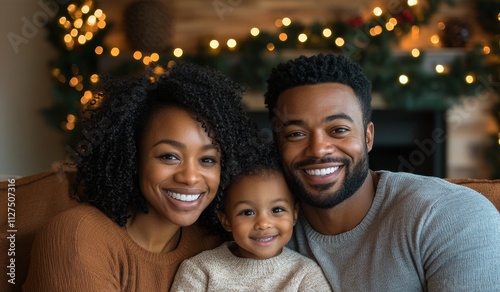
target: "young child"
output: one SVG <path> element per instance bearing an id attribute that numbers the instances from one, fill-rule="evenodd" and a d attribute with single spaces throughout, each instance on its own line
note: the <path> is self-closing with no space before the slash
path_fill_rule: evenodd
<path id="1" fill-rule="evenodd" d="M 217 214 L 223 228 L 230 233 L 234 241 L 229 241 L 212 250 L 207 251 L 182 262 L 170 291 L 332 291 L 320 267 L 314 261 L 284 247 L 291 237 L 298 213 L 298 205 L 283 176 L 277 155 L 270 146 L 256 161 L 250 161 L 243 171 L 237 175 L 225 190 L 226 196 L 221 209 Z"/>

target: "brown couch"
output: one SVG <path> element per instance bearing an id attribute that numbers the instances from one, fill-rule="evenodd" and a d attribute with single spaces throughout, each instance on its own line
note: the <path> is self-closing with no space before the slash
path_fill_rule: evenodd
<path id="1" fill-rule="evenodd" d="M 49 218 L 77 204 L 76 200 L 71 197 L 71 184 L 75 176 L 74 168 L 61 165 L 51 170 L 17 179 L 9 185 L 8 181 L 0 182 L 0 264 L 3 270 L 0 274 L 0 291 L 20 291 L 28 270 L 31 246 L 35 233 Z M 500 180 L 468 179 L 447 179 L 451 182 L 469 187 L 481 193 L 490 199 L 500 211 Z M 15 272 L 15 285 L 9 283 L 9 268 L 5 269 L 9 266 L 14 258 Z M 9 202 L 15 204 L 12 209 L 8 210 Z M 16 241 L 10 239 L 14 235 Z M 11 222 L 14 226 L 8 226 Z M 15 217 L 12 216 L 15 211 Z"/>

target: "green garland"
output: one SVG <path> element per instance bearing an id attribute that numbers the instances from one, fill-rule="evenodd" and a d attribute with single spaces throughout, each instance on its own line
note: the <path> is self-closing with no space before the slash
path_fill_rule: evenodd
<path id="1" fill-rule="evenodd" d="M 491 70 L 485 63 L 485 58 L 480 46 L 468 52 L 465 58 L 458 58 L 450 65 L 448 74 L 438 74 L 434 72 L 425 72 L 422 67 L 422 61 L 425 57 L 425 51 L 417 58 L 409 56 L 396 56 L 393 49 L 403 37 L 409 33 L 414 25 L 425 25 L 436 12 L 441 4 L 455 5 L 455 0 L 430 0 L 411 7 L 405 1 L 401 1 L 399 6 L 378 16 L 366 19 L 357 16 L 344 20 L 334 20 L 329 23 L 321 23 L 317 22 L 307 25 L 297 22 L 282 27 L 275 32 L 262 32 L 256 37 L 251 36 L 240 41 L 236 49 L 232 50 L 223 48 L 216 54 L 210 49 L 207 42 L 201 41 L 195 53 L 183 55 L 180 59 L 200 64 L 212 66 L 227 74 L 253 91 L 265 91 L 265 81 L 272 67 L 287 58 L 287 53 L 294 51 L 307 51 L 343 53 L 360 63 L 373 83 L 373 89 L 382 95 L 389 107 L 410 110 L 434 108 L 444 109 L 457 102 L 461 95 L 473 94 L 477 84 L 465 82 L 465 75 L 473 71 L 476 78 L 490 74 Z M 63 16 L 69 17 L 66 9 L 60 9 L 59 14 L 47 26 L 50 41 L 61 52 L 52 65 L 60 71 L 54 90 L 54 104 L 43 111 L 49 124 L 68 133 L 70 144 L 74 143 L 79 123 L 75 122 L 75 130 L 70 131 L 60 126 L 67 122 L 68 113 L 77 116 L 82 106 L 80 100 L 83 92 L 91 88 L 90 76 L 98 72 L 99 58 L 94 52 L 94 48 L 99 45 L 103 46 L 103 39 L 107 33 L 107 28 L 100 31 L 87 43 L 68 50 L 62 40 L 66 32 L 57 21 Z M 143 69 L 142 63 L 131 58 L 130 62 L 125 62 L 111 73 L 128 73 Z M 67 83 L 67 79 L 74 75 L 77 67 L 78 75 L 83 76 L 83 90 L 77 91 Z M 171 48 L 160 54 L 160 60 L 176 60 Z M 392 18 L 397 19 L 397 25 L 390 31 L 383 27 Z M 401 74 L 408 76 L 410 82 L 404 86 L 397 80 Z M 375 25 L 383 28 L 377 35 L 371 36 L 369 32 Z M 305 42 L 298 41 L 298 35 L 305 32 L 309 39 Z M 333 34 L 330 38 L 322 35 L 324 28 L 329 28 Z M 341 46 L 335 45 L 335 38 L 343 38 L 345 44 Z M 287 38 L 284 42 L 278 38 L 281 33 L 287 34 Z M 274 45 L 274 50 L 270 53 L 267 47 L 270 43 Z M 60 76 L 66 76 L 65 82 L 60 82 Z"/>

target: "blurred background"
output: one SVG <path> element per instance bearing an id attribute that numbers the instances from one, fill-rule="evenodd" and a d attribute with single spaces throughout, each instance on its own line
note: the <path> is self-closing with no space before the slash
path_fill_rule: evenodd
<path id="1" fill-rule="evenodd" d="M 361 64 L 373 83 L 374 120 L 376 132 L 374 149 L 370 154 L 371 168 L 405 171 L 443 177 L 500 178 L 499 111 L 498 101 L 500 56 L 500 0 L 359 0 L 343 1 L 321 0 L 122 0 L 93 1 L 65 0 L 2 0 L 0 14 L 1 47 L 0 90 L 0 174 L 27 175 L 42 171 L 75 157 L 78 142 L 79 114 L 82 108 L 91 98 L 90 89 L 100 73 L 110 73 L 118 76 L 139 73 L 151 60 L 164 65 L 171 61 L 184 60 L 217 68 L 246 86 L 245 105 L 265 134 L 270 134 L 263 102 L 266 76 L 278 62 L 303 55 L 331 52 L 347 55 Z"/>

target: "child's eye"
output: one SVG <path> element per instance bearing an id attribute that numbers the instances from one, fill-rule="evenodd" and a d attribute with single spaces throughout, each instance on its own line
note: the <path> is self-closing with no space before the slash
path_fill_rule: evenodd
<path id="1" fill-rule="evenodd" d="M 239 213 L 241 215 L 247 216 L 251 216 L 255 214 L 256 213 L 252 210 L 244 210 Z"/>
<path id="2" fill-rule="evenodd" d="M 272 209 L 272 213 L 280 213 L 285 211 L 285 208 L 281 207 L 275 207 Z"/>

